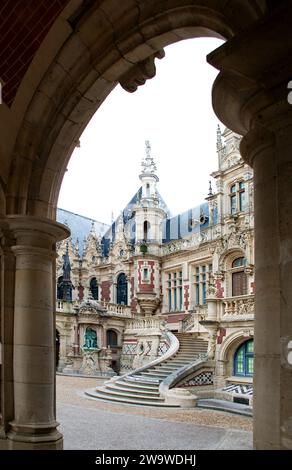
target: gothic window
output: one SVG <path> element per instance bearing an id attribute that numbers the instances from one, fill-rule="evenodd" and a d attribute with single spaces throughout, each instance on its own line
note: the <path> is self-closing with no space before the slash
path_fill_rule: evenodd
<path id="1" fill-rule="evenodd" d="M 249 376 L 249 377 L 253 376 L 254 353 L 253 346 L 254 345 L 253 340 L 248 340 L 239 347 L 236 352 L 234 358 L 234 375 L 237 376 Z"/>
<path id="2" fill-rule="evenodd" d="M 183 311 L 183 300 L 182 277 L 182 271 L 176 271 L 168 273 L 167 287 L 168 295 L 168 311 Z"/>
<path id="3" fill-rule="evenodd" d="M 230 196 L 229 194 L 230 202 L 230 210 L 231 214 L 234 214 L 238 212 L 241 212 L 245 210 L 245 183 L 242 181 L 232 185 L 230 188 Z"/>
<path id="4" fill-rule="evenodd" d="M 244 271 L 244 267 L 246 263 L 246 259 L 243 257 L 239 257 L 234 260 L 232 264 L 232 296 L 237 296 L 246 295 L 247 293 L 247 276 L 245 272 Z"/>
<path id="5" fill-rule="evenodd" d="M 113 330 L 107 330 L 106 337 L 107 335 L 107 347 L 116 347 L 118 344 L 118 340 L 117 333 Z"/>
<path id="6" fill-rule="evenodd" d="M 93 299 L 98 300 L 99 294 L 97 280 L 95 277 L 90 280 L 90 291 L 92 295 Z"/>
<path id="7" fill-rule="evenodd" d="M 203 264 L 205 265 L 196 266 L 195 269 L 194 279 L 195 291 L 195 304 L 198 305 L 202 305 L 206 304 L 207 283 L 209 275 L 212 271 L 212 264 L 207 264 L 209 265 Z"/>
<path id="8" fill-rule="evenodd" d="M 128 304 L 128 285 L 126 276 L 124 273 L 120 273 L 117 279 L 117 304 L 126 305 Z"/>

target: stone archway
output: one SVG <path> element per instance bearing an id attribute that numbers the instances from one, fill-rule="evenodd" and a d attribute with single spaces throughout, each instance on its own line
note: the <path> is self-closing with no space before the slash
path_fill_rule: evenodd
<path id="1" fill-rule="evenodd" d="M 162 50 L 164 46 L 186 38 L 209 36 L 224 37 L 228 42 L 208 56 L 208 61 L 220 71 L 213 88 L 213 106 L 220 120 L 231 129 L 244 136 L 241 146 L 242 157 L 254 168 L 255 189 L 255 219 L 260 221 L 255 230 L 257 275 L 255 360 L 258 392 L 255 402 L 255 447 L 262 449 L 292 448 L 291 422 L 292 408 L 291 370 L 287 358 L 287 346 L 292 336 L 291 314 L 292 228 L 291 178 L 292 112 L 287 99 L 287 84 L 291 78 L 291 6 L 285 2 L 258 0 L 251 2 L 244 0 L 217 2 L 206 0 L 159 2 L 154 0 L 135 2 L 128 0 L 122 2 L 106 1 L 83 4 L 71 0 L 56 21 L 52 30 L 42 44 L 26 74 L 11 107 L 0 106 L 0 118 L 3 126 L 0 150 L 4 154 L 0 183 L 5 196 L 1 198 L 1 230 L 8 230 L 9 236 L 1 236 L 6 256 L 1 268 L 3 273 L 10 266 L 2 312 L 6 326 L 3 342 L 3 360 L 13 379 L 14 404 L 8 403 L 8 413 L 4 412 L 4 426 L 11 448 L 61 448 L 62 436 L 56 430 L 54 395 L 55 382 L 53 366 L 54 362 L 53 281 L 55 242 L 69 235 L 65 228 L 54 222 L 58 193 L 69 158 L 90 118 L 118 82 L 130 91 L 155 74 L 154 59 L 163 55 Z M 43 399 L 42 409 L 37 409 L 37 419 L 30 421 L 36 401 L 41 395 Z M 39 318 L 48 325 L 41 344 L 31 341 L 32 337 L 40 338 L 44 327 Z M 26 365 L 32 357 L 37 358 L 33 376 Z M 14 317 L 13 364 L 11 356 L 12 312 Z M 23 298 L 30 306 L 28 313 L 23 304 Z M 272 376 L 278 377 L 272 384 L 268 378 Z M 45 399 L 43 392 L 43 379 L 46 384 Z M 276 45 L 265 54 L 269 44 Z M 269 233 L 269 244 L 261 242 L 266 239 Z M 37 354 L 39 347 L 46 355 Z M 261 19 L 256 28 L 253 23 Z M 47 375 L 41 378 L 43 369 Z"/>

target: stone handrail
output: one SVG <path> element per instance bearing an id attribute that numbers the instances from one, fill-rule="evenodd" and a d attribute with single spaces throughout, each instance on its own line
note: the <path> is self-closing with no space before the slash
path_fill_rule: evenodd
<path id="1" fill-rule="evenodd" d="M 169 348 L 166 352 L 166 353 L 152 361 L 141 367 L 125 374 L 121 376 L 112 378 L 111 381 L 115 381 L 120 379 L 134 375 L 139 372 L 145 371 L 147 369 L 157 365 L 165 361 L 170 358 L 176 354 L 179 348 L 179 342 L 177 338 L 174 334 L 169 331 L 166 330 L 162 332 L 163 339 L 164 338 L 165 339 L 169 346 Z"/>
<path id="2" fill-rule="evenodd" d="M 174 387 L 174 386 L 187 377 L 198 370 L 203 366 L 212 365 L 208 358 L 207 354 L 199 354 L 195 361 L 190 364 L 183 366 L 179 369 L 165 378 L 160 384 L 159 388 L 160 396 L 165 398 L 170 388 Z"/>
<path id="3" fill-rule="evenodd" d="M 191 311 L 189 315 L 182 321 L 182 331 L 187 331 L 191 328 L 193 328 L 197 331 L 200 330 L 200 326 L 199 322 L 207 317 L 207 307 L 197 307 L 195 310 Z"/>
<path id="4" fill-rule="evenodd" d="M 254 295 L 245 295 L 241 296 L 233 297 L 222 299 L 223 308 L 222 309 L 222 318 L 231 317 L 242 317 L 247 315 L 251 316 L 254 315 Z"/>

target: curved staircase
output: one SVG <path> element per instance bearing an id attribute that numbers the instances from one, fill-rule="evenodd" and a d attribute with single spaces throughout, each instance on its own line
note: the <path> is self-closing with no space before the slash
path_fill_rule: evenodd
<path id="1" fill-rule="evenodd" d="M 114 402 L 124 403 L 148 406 L 171 407 L 178 407 L 175 405 L 165 403 L 165 399 L 160 395 L 159 388 L 160 384 L 169 376 L 174 373 L 177 373 L 187 365 L 191 364 L 207 353 L 208 342 L 198 337 L 194 334 L 186 333 L 176 333 L 179 343 L 179 349 L 175 355 L 159 364 L 147 367 L 141 371 L 134 371 L 121 377 L 112 379 L 104 383 L 102 387 L 98 387 L 93 391 L 87 391 L 86 394 L 92 397 L 103 400 Z"/>

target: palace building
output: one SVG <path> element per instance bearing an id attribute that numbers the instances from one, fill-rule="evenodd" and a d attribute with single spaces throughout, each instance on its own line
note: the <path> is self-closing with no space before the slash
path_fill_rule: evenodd
<path id="1" fill-rule="evenodd" d="M 291 102 L 292 0 L 215 1 L 211 0 L 99 0 L 42 0 L 37 2 L 1 1 L 0 41 L 1 45 L 0 78 L 0 238 L 0 449 L 63 449 L 63 438 L 56 419 L 56 359 L 60 373 L 89 374 L 106 378 L 92 393 L 97 398 L 175 406 L 180 401 L 192 406 L 197 397 L 216 397 L 252 402 L 251 378 L 254 364 L 253 403 L 253 445 L 256 450 L 292 450 L 292 111 Z M 200 37 L 220 38 L 225 42 L 207 54 L 206 61 L 218 71 L 212 87 L 212 107 L 219 121 L 230 130 L 218 135 L 218 166 L 213 175 L 218 183 L 198 207 L 173 218 L 159 195 L 157 172 L 148 146 L 140 178 L 141 188 L 111 227 L 57 209 L 60 188 L 72 153 L 90 120 L 118 84 L 131 93 L 155 76 L 155 60 L 164 56 L 164 48 L 179 41 Z M 55 307 L 56 277 L 59 301 Z M 115 129 L 109 128 L 110 137 L 115 139 Z M 99 422 L 95 425 L 103 431 L 105 423 Z M 59 253 L 56 272 L 56 245 Z M 56 326 L 58 352 L 56 356 Z"/>
<path id="2" fill-rule="evenodd" d="M 56 219 L 69 227 L 72 236 L 58 244 L 57 273 L 57 301 L 56 312 L 57 370 L 61 373 L 92 375 L 106 378 L 115 377 L 97 389 L 95 396 L 103 399 L 143 404 L 143 397 L 137 396 L 116 378 L 122 375 L 128 380 L 135 378 L 145 385 L 145 379 L 164 383 L 175 371 L 176 377 L 169 390 L 180 388 L 199 397 L 216 397 L 252 405 L 254 306 L 253 171 L 242 159 L 239 152 L 240 136 L 226 128 L 222 134 L 218 125 L 217 136 L 218 165 L 212 176 L 216 181 L 216 191 L 209 185 L 209 193 L 199 206 L 173 217 L 158 190 L 159 178 L 150 145 L 146 140 L 146 154 L 142 162 L 139 189 L 111 226 L 59 209 Z M 160 395 L 162 403 L 169 402 Z M 181 345 L 175 350 L 177 339 Z"/>

